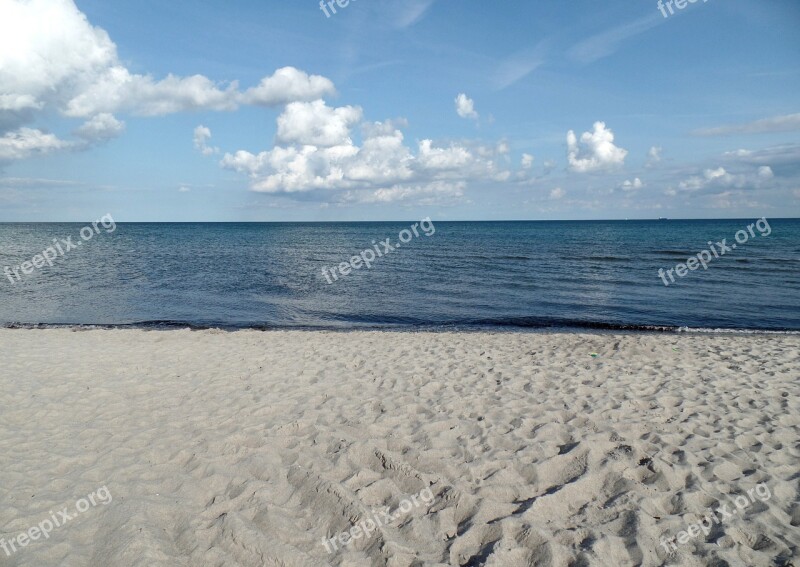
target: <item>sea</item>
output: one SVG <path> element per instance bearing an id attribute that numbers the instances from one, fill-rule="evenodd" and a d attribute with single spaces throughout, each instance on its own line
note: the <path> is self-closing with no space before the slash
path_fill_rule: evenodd
<path id="1" fill-rule="evenodd" d="M 0 327 L 83 326 L 160 328 L 287 329 L 576 329 L 684 332 L 800 332 L 800 219 L 759 219 L 535 222 L 453 222 L 412 219 L 402 222 L 291 223 L 114 223 L 98 223 L 0 223 Z M 705 250 L 710 258 L 705 265 L 678 267 Z"/>

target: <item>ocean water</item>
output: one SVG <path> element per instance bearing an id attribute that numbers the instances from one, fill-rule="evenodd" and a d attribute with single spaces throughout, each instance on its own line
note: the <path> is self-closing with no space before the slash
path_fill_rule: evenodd
<path id="1" fill-rule="evenodd" d="M 755 230 L 745 243 L 665 287 L 658 270 L 672 268 L 724 238 L 731 247 L 737 233 L 756 219 L 695 221 L 439 222 L 434 219 L 428 232 L 403 233 L 406 243 L 399 242 L 400 232 L 415 222 L 192 224 L 109 223 L 83 232 L 88 241 L 81 238 L 82 223 L 0 224 L 0 268 L 10 267 L 0 280 L 0 325 L 107 325 L 283 328 L 290 327 L 333 328 L 502 328 L 515 327 L 800 330 L 800 220 L 768 219 L 770 235 Z M 382 250 L 385 239 L 402 246 L 375 259 L 370 269 L 363 266 L 333 280 L 331 269 L 366 250 Z M 57 242 L 65 253 L 27 275 L 15 268 Z M 67 252 L 61 242 L 70 238 L 75 247 Z"/>

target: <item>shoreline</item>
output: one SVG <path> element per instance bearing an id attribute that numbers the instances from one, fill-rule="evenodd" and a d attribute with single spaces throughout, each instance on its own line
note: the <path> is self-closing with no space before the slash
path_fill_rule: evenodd
<path id="1" fill-rule="evenodd" d="M 106 324 L 40 323 L 0 323 L 0 330 L 40 330 L 63 329 L 79 332 L 97 330 L 177 331 L 186 330 L 195 332 L 212 331 L 231 333 L 247 331 L 270 333 L 271 332 L 293 332 L 314 333 L 318 332 L 339 333 L 383 332 L 394 333 L 428 333 L 432 334 L 453 333 L 564 334 L 572 335 L 577 334 L 687 335 L 718 336 L 800 336 L 800 329 L 727 328 L 679 327 L 670 326 L 591 324 L 584 326 L 527 326 L 505 325 L 445 325 L 415 326 L 409 325 L 387 326 L 376 325 L 370 326 L 306 326 L 212 325 L 176 322 L 154 322 L 152 323 Z"/>

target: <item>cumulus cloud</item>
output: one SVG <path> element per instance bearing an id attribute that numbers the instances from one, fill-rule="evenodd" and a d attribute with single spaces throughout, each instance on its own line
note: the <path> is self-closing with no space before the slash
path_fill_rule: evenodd
<path id="1" fill-rule="evenodd" d="M 419 201 L 461 197 L 468 181 L 483 180 L 505 181 L 511 174 L 497 163 L 509 148 L 502 142 L 492 146 L 469 146 L 462 143 L 437 144 L 431 139 L 421 139 L 413 149 L 406 142 L 401 128 L 407 126 L 404 119 L 381 122 L 362 122 L 362 109 L 353 106 L 331 107 L 320 101 L 305 103 L 291 103 L 277 119 L 278 131 L 274 148 L 256 154 L 246 151 L 226 153 L 221 161 L 222 167 L 249 175 L 253 191 L 272 193 L 295 193 L 319 190 L 343 190 L 341 200 L 348 202 L 374 203 L 415 199 Z M 356 128 L 362 131 L 361 144 L 355 143 L 353 132 Z"/>
<path id="2" fill-rule="evenodd" d="M 277 120 L 278 127 L 276 139 L 280 143 L 331 147 L 349 143 L 350 129 L 362 120 L 362 110 L 358 107 L 349 106 L 336 108 L 329 107 L 322 99 L 311 102 L 291 102 Z"/>
<path id="3" fill-rule="evenodd" d="M 367 138 L 393 135 L 396 131 L 408 127 L 408 121 L 404 118 L 400 118 L 396 119 L 391 119 L 380 122 L 366 122 L 361 125 L 362 132 Z"/>
<path id="4" fill-rule="evenodd" d="M 563 198 L 566 194 L 566 191 L 560 187 L 557 187 L 550 192 L 550 199 L 555 200 L 559 200 Z"/>
<path id="5" fill-rule="evenodd" d="M 688 177 L 678 184 L 678 192 L 688 192 L 719 193 L 724 190 L 735 189 L 755 189 L 763 187 L 765 183 L 774 178 L 774 174 L 770 166 L 761 166 L 754 170 L 738 172 L 732 172 L 722 166 L 715 168 L 707 168 L 702 173 Z M 675 194 L 674 189 L 671 194 Z"/>
<path id="6" fill-rule="evenodd" d="M 125 128 L 125 123 L 115 118 L 112 114 L 106 113 L 101 113 L 88 120 L 75 131 L 75 135 L 90 143 L 95 142 L 103 142 L 117 137 L 122 134 Z"/>
<path id="7" fill-rule="evenodd" d="M 614 133 L 606 127 L 605 123 L 597 121 L 594 125 L 594 132 L 584 132 L 579 141 L 572 129 L 567 133 L 568 157 L 570 169 L 575 172 L 583 173 L 614 168 L 623 165 L 628 151 L 614 145 Z"/>
<path id="8" fill-rule="evenodd" d="M 647 157 L 646 167 L 651 168 L 657 166 L 662 160 L 662 155 L 663 148 L 656 146 L 652 146 L 648 152 Z"/>
<path id="9" fill-rule="evenodd" d="M 311 75 L 292 67 L 284 67 L 276 71 L 272 76 L 264 78 L 257 87 L 251 88 L 244 92 L 242 99 L 247 104 L 266 106 L 277 106 L 296 101 L 311 101 L 322 98 L 328 95 L 336 95 L 336 90 L 332 81 L 325 77 L 317 75 Z"/>
<path id="10" fill-rule="evenodd" d="M 644 187 L 644 183 L 638 177 L 631 180 L 626 180 L 619 185 L 617 188 L 625 192 L 630 192 L 637 191 Z"/>
<path id="11" fill-rule="evenodd" d="M 22 127 L 15 131 L 8 132 L 0 138 L 0 161 L 10 161 L 24 159 L 37 155 L 43 155 L 56 151 L 74 147 L 76 143 L 63 140 L 52 134 L 42 132 L 41 130 Z"/>
<path id="12" fill-rule="evenodd" d="M 349 191 L 343 195 L 342 201 L 370 204 L 379 203 L 388 203 L 413 201 L 420 205 L 435 205 L 448 204 L 455 200 L 463 197 L 466 183 L 462 181 L 457 182 L 435 181 L 429 183 L 413 185 L 398 185 L 388 188 L 358 192 L 354 191 Z"/>
<path id="13" fill-rule="evenodd" d="M 63 112 L 66 116 L 85 117 L 95 113 L 125 111 L 144 116 L 160 116 L 185 111 L 207 110 L 228 111 L 237 109 L 238 86 L 235 81 L 224 88 L 201 74 L 183 78 L 171 74 L 158 82 L 150 76 L 132 74 L 122 66 L 113 66 L 99 76 L 78 94 L 67 102 Z"/>
<path id="14" fill-rule="evenodd" d="M 465 148 L 461 146 L 453 145 L 447 148 L 434 148 L 432 140 L 427 139 L 421 141 L 419 145 L 418 160 L 422 167 L 429 170 L 454 170 L 465 167 L 474 159 L 472 154 Z"/>
<path id="15" fill-rule="evenodd" d="M 738 134 L 749 134 L 793 131 L 800 130 L 800 113 L 785 115 L 763 119 L 743 124 L 722 126 L 697 130 L 693 134 L 703 136 L 724 136 Z"/>
<path id="16" fill-rule="evenodd" d="M 533 155 L 525 153 L 523 153 L 521 161 L 521 167 L 524 169 L 530 169 L 533 165 L 535 159 Z"/>
<path id="17" fill-rule="evenodd" d="M 5 159 L 20 159 L 65 148 L 88 147 L 89 143 L 107 140 L 121 134 L 125 125 L 113 115 L 122 112 L 145 116 L 157 116 L 186 111 L 232 111 L 243 105 L 278 106 L 297 101 L 309 101 L 335 94 L 333 83 L 325 77 L 309 74 L 291 67 L 284 67 L 262 80 L 258 85 L 241 93 L 236 82 L 218 82 L 202 75 L 180 76 L 170 74 L 162 78 L 133 73 L 120 61 L 115 44 L 104 29 L 92 25 L 72 0 L 0 0 L 0 87 L 0 131 Z M 69 118 L 82 118 L 87 121 L 74 132 L 82 143 L 63 141 L 30 127 L 31 123 L 47 118 L 53 110 Z M 58 22 L 57 29 L 41 22 Z"/>
<path id="18" fill-rule="evenodd" d="M 208 142 L 211 138 L 211 132 L 209 128 L 202 125 L 199 125 L 194 129 L 193 138 L 194 147 L 204 155 L 207 156 L 219 152 L 218 148 L 209 146 Z"/>
<path id="19" fill-rule="evenodd" d="M 4 16 L 0 22 L 0 83 L 5 89 L 0 103 L 0 111 L 39 110 L 52 106 L 67 116 L 87 118 L 99 114 L 126 110 L 147 115 L 155 115 L 191 109 L 231 109 L 236 106 L 234 85 L 223 91 L 209 79 L 200 75 L 183 78 L 170 75 L 159 81 L 149 76 L 130 73 L 119 61 L 116 46 L 104 30 L 91 25 L 72 0 L 3 0 Z M 41 25 L 42 21 L 58 22 L 58 34 L 49 26 Z"/>
<path id="20" fill-rule="evenodd" d="M 465 94 L 461 93 L 455 98 L 455 106 L 457 114 L 462 118 L 473 119 L 478 119 L 479 115 L 474 108 L 474 101 Z"/>
<path id="21" fill-rule="evenodd" d="M 55 99 L 62 98 L 67 85 L 75 81 L 84 83 L 114 64 L 117 60 L 116 47 L 106 32 L 99 28 L 92 27 L 71 0 L 3 0 L 2 5 L 3 16 L 0 20 L 0 83 L 3 87 L 3 96 L 0 100 L 0 111 L 39 110 Z M 41 24 L 45 21 L 58 22 L 57 33 L 53 27 Z"/>

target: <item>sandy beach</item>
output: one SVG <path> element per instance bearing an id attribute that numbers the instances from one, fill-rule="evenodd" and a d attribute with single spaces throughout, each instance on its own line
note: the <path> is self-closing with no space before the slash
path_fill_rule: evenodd
<path id="1" fill-rule="evenodd" d="M 0 330 L 0 524 L 1 566 L 396 566 L 447 565 L 545 566 L 712 565 L 749 566 L 798 565 L 800 542 L 800 337 L 795 335 L 312 332 L 88 330 L 5 330 Z"/>

